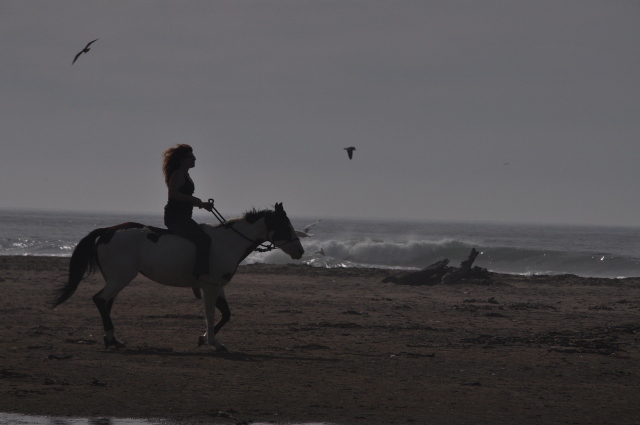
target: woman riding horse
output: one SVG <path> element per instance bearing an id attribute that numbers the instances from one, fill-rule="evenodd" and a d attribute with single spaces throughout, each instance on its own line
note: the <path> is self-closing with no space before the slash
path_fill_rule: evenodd
<path id="1" fill-rule="evenodd" d="M 228 313 L 221 309 L 222 315 L 220 322 L 215 322 L 215 312 L 219 300 L 224 298 L 224 287 L 229 283 L 236 272 L 240 263 L 263 242 L 269 242 L 296 260 L 302 257 L 304 250 L 281 203 L 276 203 L 274 210 L 251 210 L 239 218 L 226 221 L 224 225 L 201 225 L 212 241 L 212 250 L 220 254 L 210 258 L 212 282 L 197 281 L 193 274 L 193 264 L 195 256 L 195 246 L 186 239 L 154 227 L 132 222 L 93 230 L 78 243 L 71 256 L 68 282 L 57 291 L 54 308 L 72 296 L 81 281 L 95 271 L 100 270 L 106 284 L 93 298 L 101 316 L 105 333 L 104 338 L 105 348 L 125 346 L 115 338 L 115 329 L 111 317 L 111 311 L 118 294 L 140 274 L 160 284 L 177 287 L 196 287 L 202 290 L 207 326 L 207 332 L 198 338 L 198 346 L 207 344 L 224 351 L 224 345 L 217 340 L 216 334 L 228 319 Z"/>
<path id="2" fill-rule="evenodd" d="M 206 282 L 210 280 L 209 271 L 209 261 L 211 245 L 211 239 L 206 233 L 192 218 L 192 212 L 194 206 L 211 212 L 213 205 L 193 196 L 195 186 L 187 171 L 195 166 L 195 158 L 192 147 L 186 144 L 179 144 L 164 151 L 163 170 L 165 181 L 168 188 L 168 201 L 164 209 L 164 223 L 170 231 L 191 241 L 196 244 L 196 253 L 193 271 L 195 277 L 199 280 Z"/>

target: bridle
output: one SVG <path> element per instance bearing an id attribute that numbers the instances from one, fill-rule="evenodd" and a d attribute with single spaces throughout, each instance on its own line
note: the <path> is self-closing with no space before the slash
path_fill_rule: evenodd
<path id="1" fill-rule="evenodd" d="M 268 239 L 269 245 L 265 246 L 263 242 L 259 242 L 258 240 L 254 240 L 248 237 L 233 227 L 233 223 L 228 223 L 227 221 L 217 209 L 215 208 L 213 199 L 209 198 L 207 203 L 210 203 L 212 207 L 211 212 L 221 224 L 224 228 L 233 230 L 236 233 L 245 239 L 253 244 L 259 244 L 253 251 L 264 252 L 268 252 L 273 250 L 277 248 L 281 248 L 285 245 L 292 242 L 299 241 L 299 239 L 297 236 L 286 241 L 278 246 L 270 239 Z"/>

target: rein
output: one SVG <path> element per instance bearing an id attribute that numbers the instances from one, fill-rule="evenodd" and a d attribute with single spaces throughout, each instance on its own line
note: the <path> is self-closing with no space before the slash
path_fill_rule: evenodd
<path id="1" fill-rule="evenodd" d="M 257 241 L 250 238 L 243 234 L 226 221 L 220 212 L 215 208 L 213 199 L 209 198 L 208 201 L 211 204 L 212 208 L 211 212 L 221 224 L 225 228 L 232 230 L 245 239 L 252 243 L 256 243 Z M 270 245 L 265 246 L 263 242 L 258 245 L 254 250 L 260 252 L 267 252 L 276 249 L 276 247 L 273 242 L 269 241 Z"/>

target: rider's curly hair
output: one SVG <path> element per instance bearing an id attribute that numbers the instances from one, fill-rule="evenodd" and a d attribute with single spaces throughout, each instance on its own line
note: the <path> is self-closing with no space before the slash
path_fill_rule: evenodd
<path id="1" fill-rule="evenodd" d="M 165 183 L 168 185 L 169 180 L 172 173 L 179 168 L 181 164 L 181 160 L 185 157 L 193 153 L 193 150 L 191 146 L 187 144 L 179 144 L 164 151 L 163 156 L 163 163 L 162 167 L 165 180 Z"/>

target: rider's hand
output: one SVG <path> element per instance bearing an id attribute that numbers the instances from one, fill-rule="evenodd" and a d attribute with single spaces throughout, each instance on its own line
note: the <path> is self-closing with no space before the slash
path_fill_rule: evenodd
<path id="1" fill-rule="evenodd" d="M 199 202 L 198 207 L 201 208 L 205 209 L 210 212 L 212 211 L 213 205 L 212 203 L 208 202 L 202 202 L 200 199 Z"/>

